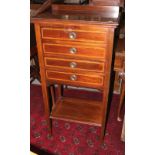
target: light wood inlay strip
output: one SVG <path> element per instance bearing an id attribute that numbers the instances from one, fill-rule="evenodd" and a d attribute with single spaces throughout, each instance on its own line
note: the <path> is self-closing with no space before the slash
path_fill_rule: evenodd
<path id="1" fill-rule="evenodd" d="M 64 31 L 71 32 L 69 31 L 82 32 L 87 32 L 85 33 L 89 32 L 92 33 L 90 32 L 94 33 L 105 34 L 106 36 L 106 32 L 104 30 L 103 32 L 99 31 L 97 31 L 93 30 L 95 31 L 90 30 L 92 31 L 88 30 L 80 30 L 72 28 L 42 28 L 42 33 L 44 29 L 45 30 L 53 30 L 60 31 Z"/>

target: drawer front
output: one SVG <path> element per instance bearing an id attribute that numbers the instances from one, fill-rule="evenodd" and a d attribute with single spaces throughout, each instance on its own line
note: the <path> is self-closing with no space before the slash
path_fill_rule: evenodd
<path id="1" fill-rule="evenodd" d="M 78 60 L 68 59 L 52 58 L 45 57 L 44 59 L 45 61 L 45 67 L 49 67 L 64 68 L 71 70 L 86 70 L 91 71 L 102 72 L 103 74 L 104 70 L 104 64 L 103 62 L 87 61 Z"/>
<path id="2" fill-rule="evenodd" d="M 92 75 L 88 74 L 83 74 L 72 72 L 67 73 L 63 72 L 53 71 L 47 70 L 46 73 L 46 77 L 48 80 L 52 80 L 54 82 L 60 82 L 73 85 L 80 86 L 87 86 L 98 87 L 102 87 L 103 85 L 103 75 L 99 74 L 94 74 L 96 75 L 90 74 Z"/>
<path id="3" fill-rule="evenodd" d="M 79 41 L 84 41 L 95 42 L 95 43 L 99 42 L 106 43 L 107 41 L 107 37 L 106 32 L 98 31 L 90 31 L 78 30 L 74 30 L 67 28 L 69 29 L 63 29 L 47 28 L 42 28 L 41 30 L 42 38 L 45 39 L 57 39 L 62 40 Z"/>
<path id="4" fill-rule="evenodd" d="M 98 59 L 103 60 L 105 59 L 106 47 L 101 47 L 85 45 L 86 46 L 79 44 L 80 45 L 72 44 L 57 44 L 43 43 L 43 50 L 46 55 L 46 53 L 49 54 L 63 55 L 70 56 L 75 56 L 81 58 L 79 57 L 83 58 L 82 57 Z"/>

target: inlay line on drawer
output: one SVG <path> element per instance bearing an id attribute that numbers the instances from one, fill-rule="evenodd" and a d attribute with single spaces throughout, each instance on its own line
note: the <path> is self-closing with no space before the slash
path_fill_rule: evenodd
<path id="1" fill-rule="evenodd" d="M 64 29 L 68 29 L 74 31 L 72 30 L 77 31 L 87 31 L 87 32 L 89 31 L 94 32 L 92 31 L 100 32 L 98 31 L 103 32 L 107 32 L 108 30 L 109 29 L 102 26 L 96 25 L 91 24 L 93 23 L 89 24 L 80 24 L 82 23 L 75 24 L 67 23 L 67 24 L 65 23 L 61 24 L 63 23 L 58 23 L 58 22 L 54 24 L 46 23 L 47 24 L 43 23 L 41 24 L 41 28 L 48 28 L 61 30 Z"/>
<path id="2" fill-rule="evenodd" d="M 53 58 L 46 57 L 44 58 L 45 62 L 45 67 L 53 67 L 66 68 L 70 70 L 88 70 L 98 72 L 102 72 L 103 74 L 104 70 L 104 63 L 102 62 L 93 61 L 79 60 L 69 59 Z"/>
<path id="3" fill-rule="evenodd" d="M 68 44 L 70 45 L 62 44 L 57 44 L 43 43 L 43 49 L 44 53 L 54 54 L 63 55 L 61 54 L 65 55 L 81 57 L 88 57 L 102 59 L 104 60 L 106 51 L 106 49 L 104 46 L 103 48 L 95 46 L 90 46 L 86 45 L 88 46 L 80 45 L 72 45 Z"/>

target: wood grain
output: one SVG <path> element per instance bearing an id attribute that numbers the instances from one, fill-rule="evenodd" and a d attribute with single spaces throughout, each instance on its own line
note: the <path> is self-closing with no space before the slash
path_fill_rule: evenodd
<path id="1" fill-rule="evenodd" d="M 63 97 L 62 100 L 59 100 L 59 103 L 55 104 L 58 106 L 52 111 L 51 116 L 51 118 L 64 120 L 88 124 L 91 125 L 101 126 L 102 119 L 101 102 L 93 101 L 84 100 L 72 98 L 67 98 Z"/>

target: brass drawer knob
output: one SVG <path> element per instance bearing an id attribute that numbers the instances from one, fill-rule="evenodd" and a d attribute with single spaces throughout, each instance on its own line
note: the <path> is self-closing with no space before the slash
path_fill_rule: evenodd
<path id="1" fill-rule="evenodd" d="M 75 68 L 77 65 L 77 63 L 75 62 L 71 62 L 70 65 L 71 68 Z"/>
<path id="2" fill-rule="evenodd" d="M 69 38 L 72 39 L 76 39 L 76 33 L 74 32 L 69 32 Z"/>
<path id="3" fill-rule="evenodd" d="M 77 76 L 74 74 L 70 76 L 70 80 L 75 81 L 77 80 Z"/>
<path id="4" fill-rule="evenodd" d="M 77 51 L 77 49 L 73 47 L 72 49 L 71 47 L 69 51 L 71 54 L 75 54 Z"/>

